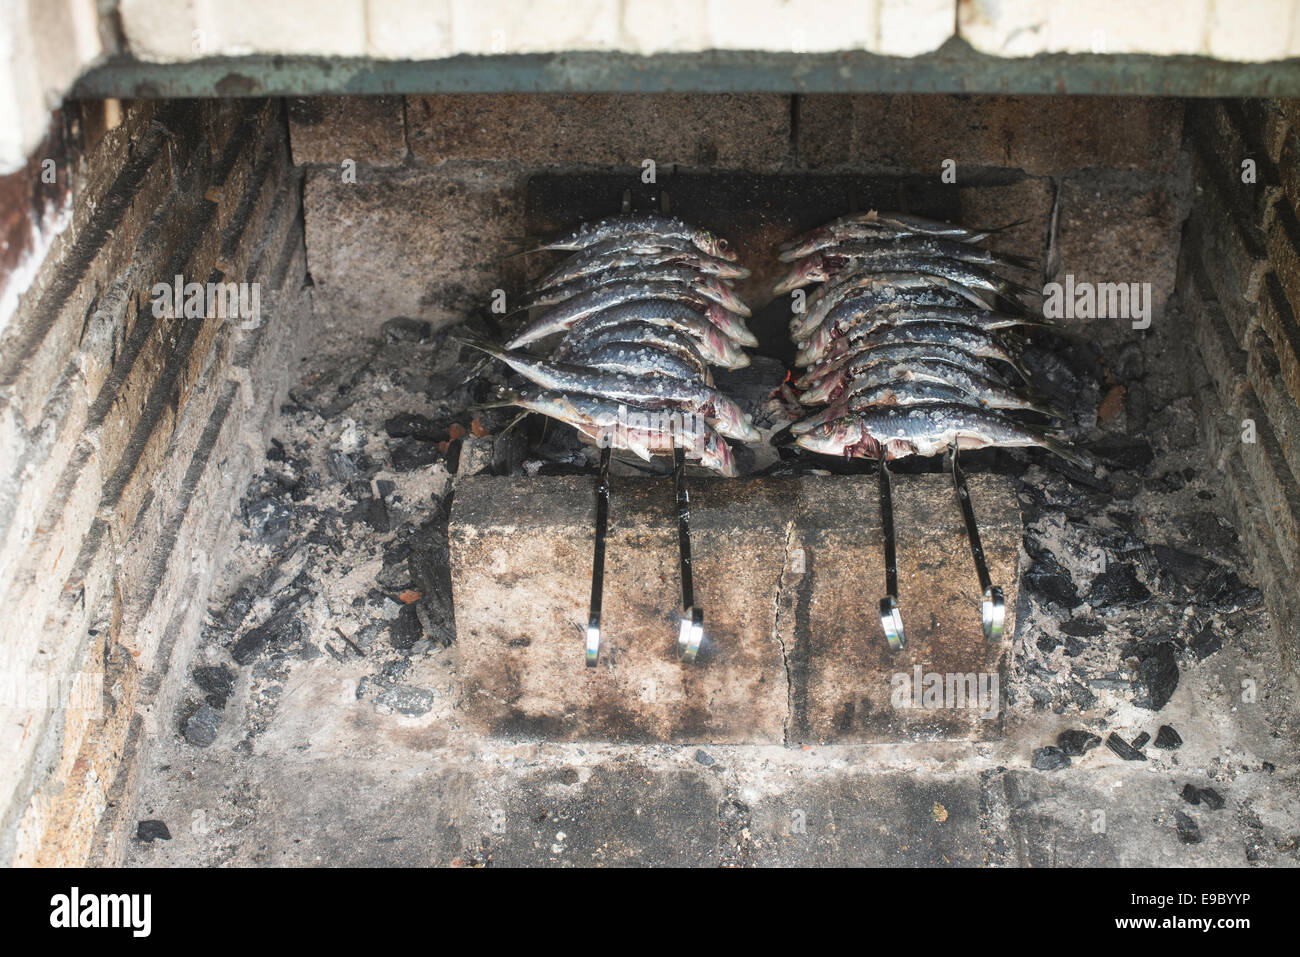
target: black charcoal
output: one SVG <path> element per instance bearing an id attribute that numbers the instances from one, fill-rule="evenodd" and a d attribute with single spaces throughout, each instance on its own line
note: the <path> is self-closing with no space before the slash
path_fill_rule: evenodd
<path id="1" fill-rule="evenodd" d="M 1176 811 L 1175 815 L 1177 832 L 1181 841 L 1186 844 L 1196 844 L 1202 841 L 1200 829 L 1194 819 L 1180 811 Z"/>
<path id="2" fill-rule="evenodd" d="M 145 843 L 151 843 L 156 840 L 171 840 L 170 830 L 162 820 L 142 820 L 138 821 L 136 839 Z"/>
<path id="3" fill-rule="evenodd" d="M 1073 757 L 1079 757 L 1101 744 L 1103 740 L 1098 736 L 1083 729 L 1072 729 L 1060 733 L 1057 738 L 1057 745 L 1064 753 Z"/>
<path id="4" fill-rule="evenodd" d="M 1183 741 L 1177 731 L 1168 725 L 1161 725 L 1154 740 L 1154 746 L 1164 750 L 1175 750 L 1182 746 Z"/>
<path id="5" fill-rule="evenodd" d="M 1032 767 L 1037 770 L 1044 771 L 1051 771 L 1070 766 L 1071 760 L 1068 754 L 1061 748 L 1054 746 L 1045 746 L 1037 749 L 1033 752 Z"/>
<path id="6" fill-rule="evenodd" d="M 1146 756 L 1126 741 L 1119 737 L 1116 733 L 1112 732 L 1106 737 L 1105 745 L 1114 753 L 1125 760 L 1146 760 Z"/>

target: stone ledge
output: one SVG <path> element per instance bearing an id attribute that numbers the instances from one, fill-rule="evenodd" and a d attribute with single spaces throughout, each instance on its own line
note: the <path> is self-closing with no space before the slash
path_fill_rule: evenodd
<path id="1" fill-rule="evenodd" d="M 676 661 L 677 543 L 671 484 L 665 479 L 614 482 L 603 613 L 607 639 L 600 666 L 588 672 L 581 659 L 590 583 L 594 492 L 592 477 L 516 479 L 475 476 L 459 485 L 450 521 L 451 561 L 457 628 L 459 698 L 466 720 L 483 731 L 509 737 L 732 743 L 869 743 L 908 739 L 980 739 L 998 735 L 999 721 L 982 719 L 976 709 L 900 709 L 890 706 L 891 681 L 897 673 L 1000 674 L 1013 631 L 1021 521 L 1011 484 L 1002 476 L 971 475 L 971 490 L 993 579 L 1004 588 L 1008 614 L 1006 643 L 987 645 L 979 623 L 978 586 L 951 482 L 946 475 L 897 476 L 894 491 L 902 604 L 910 643 L 899 655 L 890 654 L 879 631 L 877 604 L 885 582 L 875 476 L 775 478 L 741 481 L 695 480 L 692 485 L 692 542 L 697 590 L 710 640 L 709 659 L 687 667 Z"/>

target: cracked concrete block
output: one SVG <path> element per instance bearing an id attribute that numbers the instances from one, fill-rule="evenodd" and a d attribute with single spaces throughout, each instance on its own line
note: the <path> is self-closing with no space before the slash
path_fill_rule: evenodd
<path id="1" fill-rule="evenodd" d="M 585 669 L 582 650 L 590 587 L 595 485 L 590 477 L 538 478 L 472 477 L 458 488 L 450 529 L 460 706 L 469 724 L 496 735 L 567 740 L 636 740 L 711 743 L 875 742 L 914 739 L 982 739 L 1000 734 L 1002 667 L 1013 632 L 1021 522 L 1013 490 L 1005 478 L 977 475 L 969 479 L 993 579 L 1004 588 L 1008 614 L 1006 639 L 989 645 L 980 630 L 978 586 L 952 485 L 944 475 L 897 476 L 895 498 L 899 545 L 900 591 L 910 645 L 898 654 L 889 652 L 881 635 L 877 608 L 885 578 L 875 477 L 804 477 L 727 481 L 700 479 L 691 483 L 694 580 L 711 645 L 693 666 L 677 662 L 675 645 L 680 583 L 672 490 L 668 480 L 625 479 L 614 483 L 603 609 L 606 643 L 598 668 Z"/>

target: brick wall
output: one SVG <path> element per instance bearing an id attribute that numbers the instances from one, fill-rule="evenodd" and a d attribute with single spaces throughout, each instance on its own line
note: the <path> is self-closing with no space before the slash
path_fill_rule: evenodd
<path id="1" fill-rule="evenodd" d="M 1191 104 L 1185 131 L 1194 162 L 1196 191 L 1179 267 L 1179 307 L 1190 319 L 1195 346 L 1204 366 L 1197 393 L 1203 436 L 1225 478 L 1225 489 L 1238 513 L 1238 527 L 1252 555 L 1255 573 L 1265 592 L 1285 659 L 1292 671 L 1300 672 L 1300 468 L 1300 329 L 1296 319 L 1300 288 L 1300 101 L 1220 100 Z"/>
<path id="2" fill-rule="evenodd" d="M 120 836 L 122 822 L 109 812 L 127 792 L 130 756 L 167 695 L 167 662 L 194 637 L 219 555 L 212 552 L 263 444 L 266 419 L 286 383 L 295 330 L 308 310 L 298 178 L 289 161 L 283 102 L 266 100 L 67 104 L 49 154 L 65 185 L 55 192 L 66 212 L 0 337 L 0 584 L 7 611 L 0 662 L 6 694 L 0 764 L 0 862 L 50 864 L 80 863 Z M 262 320 L 155 317 L 153 285 L 180 275 L 187 281 L 259 283 Z M 91 709 L 35 699 L 63 676 L 77 676 L 89 688 L 103 687 Z M 6 189 L 21 192 L 26 184 L 6 179 Z"/>
<path id="3" fill-rule="evenodd" d="M 530 174 L 543 170 L 621 170 L 638 175 L 643 159 L 654 159 L 659 169 L 768 172 L 920 174 L 939 180 L 945 159 L 957 162 L 955 189 L 966 220 L 983 224 L 1026 223 L 997 238 L 1007 250 L 1052 260 L 1053 268 L 1088 280 L 1153 282 L 1157 316 L 1173 286 L 1176 249 L 1186 201 L 1179 187 L 1182 101 L 1133 98 L 1067 97 L 777 95 L 574 95 L 544 94 L 299 99 L 290 102 L 289 117 L 294 162 L 305 167 L 305 210 L 309 261 L 322 321 L 373 327 L 391 315 L 410 315 L 444 324 L 459 321 L 484 303 L 492 288 L 519 282 L 525 261 L 501 257 L 522 243 L 524 187 Z"/>

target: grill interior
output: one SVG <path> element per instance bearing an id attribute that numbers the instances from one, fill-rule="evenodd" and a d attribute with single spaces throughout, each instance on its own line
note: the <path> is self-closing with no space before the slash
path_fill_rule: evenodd
<path id="1" fill-rule="evenodd" d="M 2 579 L 18 620 L 8 647 L 20 735 L 6 741 L 1 853 L 22 863 L 534 863 L 555 857 L 692 862 L 1048 862 L 1035 835 L 1057 834 L 1056 862 L 1152 862 L 1177 850 L 1190 864 L 1293 859 L 1300 500 L 1300 357 L 1293 100 L 755 93 L 461 95 L 67 101 L 45 146 L 63 173 L 51 184 L 29 170 L 6 178 L 9 276 L 33 275 L 0 335 L 4 457 Z M 736 652 L 689 674 L 648 635 L 632 634 L 575 722 L 567 686 L 583 680 L 579 644 L 532 599 L 585 608 L 594 458 L 562 427 L 478 407 L 506 378 L 458 344 L 466 332 L 500 339 L 511 321 L 494 310 L 555 260 L 511 256 L 524 242 L 618 210 L 625 194 L 634 208 L 661 206 L 732 239 L 755 274 L 737 289 L 755 309 L 756 362 L 727 387 L 759 410 L 791 369 L 788 297 L 771 297 L 779 242 L 844 212 L 880 208 L 1007 228 L 989 245 L 1043 262 L 1046 282 L 1149 284 L 1150 318 L 1073 315 L 1033 344 L 1039 382 L 1109 465 L 1085 477 L 1035 455 L 999 449 L 962 455 L 1004 579 L 1016 586 L 1013 636 L 978 671 L 998 684 L 992 718 L 925 704 L 926 672 L 968 671 L 922 655 L 887 705 L 860 675 L 893 672 L 875 622 L 853 601 L 876 592 L 879 536 L 872 465 L 744 450 L 744 484 L 699 491 L 694 534 L 737 639 Z M 673 595 L 671 496 L 666 478 L 617 465 L 615 608 L 633 609 Z M 940 462 L 899 464 L 900 547 L 940 580 L 975 585 Z M 789 829 L 792 810 L 814 808 L 851 823 L 881 813 L 922 831 L 933 806 L 968 810 L 970 825 L 915 840 L 808 845 Z M 1200 823 L 1201 843 L 1184 843 L 1174 820 L 1185 780 L 1225 791 L 1232 811 Z M 1121 738 L 1050 774 L 1039 751 L 1068 730 Z M 256 284 L 258 311 L 223 318 L 210 314 L 205 284 Z M 1121 746 L 1166 724 L 1184 743 L 1125 762 Z M 1112 834 L 1076 835 L 1078 813 L 1111 808 Z M 478 624 L 517 635 L 502 654 L 487 646 Z M 186 315 L 187 283 L 204 284 L 202 313 Z M 509 706 L 485 719 L 475 696 L 486 691 Z M 750 543 L 712 558 L 709 544 L 731 537 Z M 164 821 L 173 840 L 145 840 L 149 821 Z M 574 658 L 532 656 L 548 641 Z M 632 791 L 655 823 L 634 821 Z"/>

